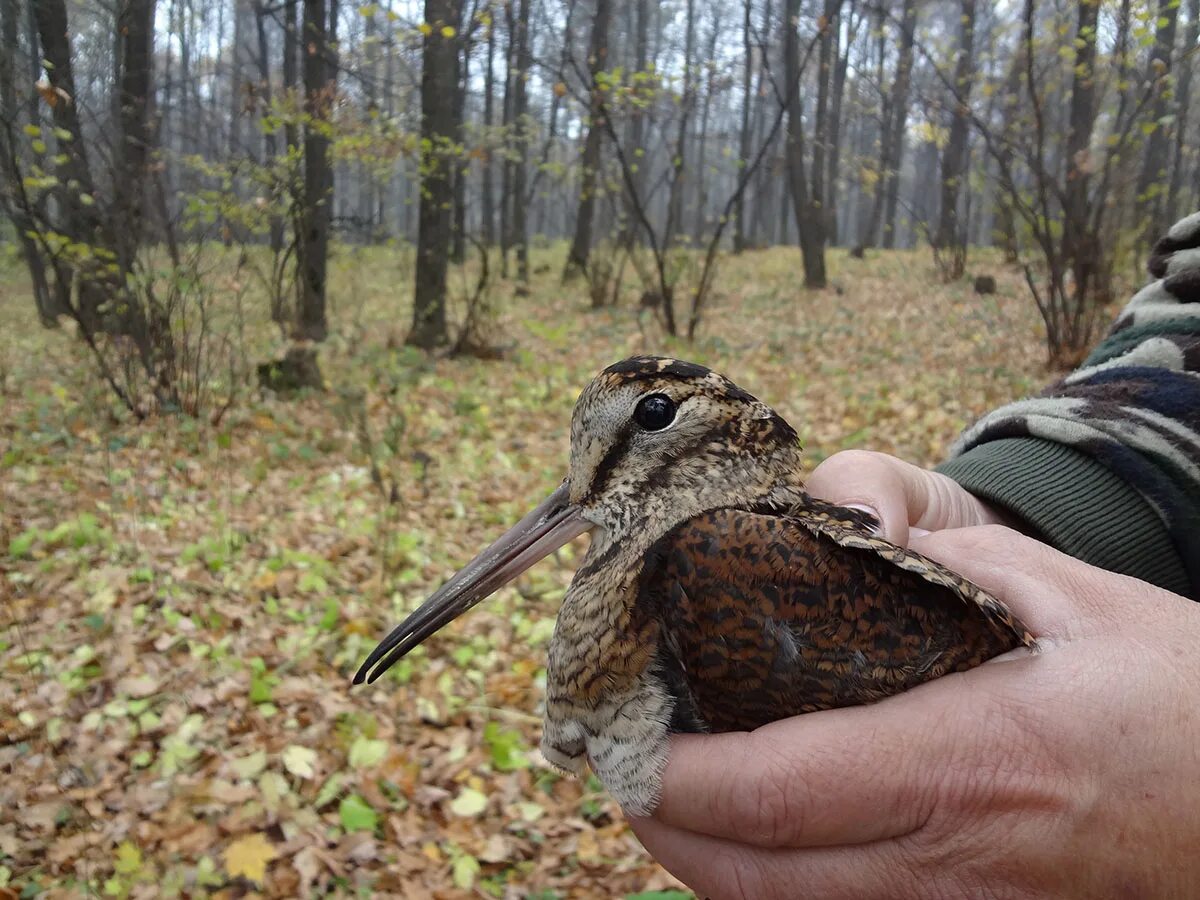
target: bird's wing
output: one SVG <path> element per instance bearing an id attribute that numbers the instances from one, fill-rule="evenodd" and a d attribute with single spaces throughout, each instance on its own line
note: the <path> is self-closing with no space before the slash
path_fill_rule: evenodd
<path id="1" fill-rule="evenodd" d="M 1001 601 L 974 583 L 937 562 L 919 553 L 896 545 L 873 533 L 874 519 L 868 515 L 855 510 L 826 503 L 807 496 L 804 501 L 787 510 L 787 515 L 812 533 L 829 538 L 841 546 L 873 552 L 894 566 L 917 575 L 926 581 L 948 589 L 967 603 L 977 605 L 994 625 L 1011 632 L 1026 646 L 1035 646 L 1035 638 L 1021 620 Z"/>
<path id="2" fill-rule="evenodd" d="M 993 616 L 986 594 L 966 605 L 960 599 L 973 587 L 941 567 L 874 539 L 860 545 L 864 524 L 832 515 L 821 518 L 796 509 L 768 512 L 720 508 L 695 517 L 665 535 L 646 556 L 636 608 L 660 623 L 660 673 L 678 704 L 672 730 L 730 730 L 751 728 L 798 713 L 875 701 L 946 673 L 968 669 L 1020 644 L 1022 632 L 1009 626 L 1001 605 Z"/>

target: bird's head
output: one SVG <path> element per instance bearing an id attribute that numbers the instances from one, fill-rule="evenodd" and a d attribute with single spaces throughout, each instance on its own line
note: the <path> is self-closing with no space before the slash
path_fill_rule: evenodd
<path id="1" fill-rule="evenodd" d="M 748 506 L 767 497 L 774 487 L 799 485 L 800 450 L 796 433 L 780 415 L 721 375 L 702 366 L 670 358 L 634 357 L 605 368 L 582 392 L 572 415 L 569 475 L 552 494 L 454 576 L 379 644 L 356 675 L 355 683 L 374 680 L 413 647 L 576 536 L 592 531 L 594 549 L 637 538 L 645 547 L 680 522 L 718 507 Z"/>
<path id="2" fill-rule="evenodd" d="M 586 387 L 576 404 L 572 420 L 567 499 L 596 530 L 592 540 L 622 540 L 635 528 L 662 532 L 683 520 L 715 507 L 748 505 L 764 497 L 777 482 L 799 472 L 799 447 L 796 432 L 773 410 L 723 376 L 699 365 L 668 358 L 636 357 L 609 366 Z"/>

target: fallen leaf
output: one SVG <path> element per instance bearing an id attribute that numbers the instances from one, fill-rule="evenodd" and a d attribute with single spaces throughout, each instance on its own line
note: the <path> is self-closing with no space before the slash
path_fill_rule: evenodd
<path id="1" fill-rule="evenodd" d="M 244 779 L 251 780 L 257 777 L 265 768 L 267 761 L 267 755 L 265 750 L 259 750 L 246 757 L 232 761 L 231 765 L 237 775 Z"/>
<path id="2" fill-rule="evenodd" d="M 315 773 L 314 765 L 317 758 L 316 750 L 298 745 L 289 745 L 282 754 L 282 760 L 287 771 L 298 777 L 307 779 L 314 777 Z"/>
<path id="3" fill-rule="evenodd" d="M 225 868 L 230 875 L 236 877 L 241 876 L 260 884 L 265 878 L 266 866 L 279 855 L 274 846 L 260 833 L 251 833 L 231 843 L 225 850 Z"/>
<path id="4" fill-rule="evenodd" d="M 349 755 L 349 762 L 352 767 L 358 769 L 370 768 L 376 765 L 383 759 L 387 749 L 386 741 L 358 737 L 351 747 Z"/>
<path id="5" fill-rule="evenodd" d="M 377 815 L 374 809 L 360 796 L 355 793 L 343 799 L 339 806 L 339 817 L 344 829 L 348 831 L 373 831 L 377 823 Z"/>
<path id="6" fill-rule="evenodd" d="M 449 805 L 450 811 L 456 815 L 464 817 L 474 817 L 480 815 L 487 807 L 488 801 L 486 795 L 474 789 L 468 787 L 463 789 L 459 794 Z"/>

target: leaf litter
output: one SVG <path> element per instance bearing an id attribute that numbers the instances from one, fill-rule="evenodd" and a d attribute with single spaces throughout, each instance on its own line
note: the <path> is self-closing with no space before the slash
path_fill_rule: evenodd
<path id="1" fill-rule="evenodd" d="M 834 290 L 799 293 L 795 252 L 778 248 L 726 259 L 700 340 L 691 347 L 638 324 L 630 308 L 591 314 L 558 289 L 559 251 L 523 299 L 504 289 L 502 327 L 521 347 L 506 363 L 430 360 L 401 348 L 407 311 L 398 307 L 387 253 L 343 250 L 335 260 L 335 333 L 322 352 L 330 391 L 286 403 L 269 395 L 247 397 L 216 427 L 179 417 L 136 425 L 119 420 L 67 334 L 37 329 L 22 276 L 0 267 L 0 306 L 14 327 L 0 341 L 9 371 L 2 392 L 0 502 L 0 893 L 57 896 L 349 896 L 551 898 L 691 896 L 646 855 L 597 781 L 561 778 L 538 756 L 545 645 L 581 547 L 568 547 L 420 648 L 372 687 L 351 690 L 350 676 L 380 635 L 561 478 L 566 462 L 569 417 L 577 392 L 600 367 L 636 352 L 670 353 L 713 366 L 779 409 L 799 430 L 811 464 L 840 449 L 860 445 L 932 464 L 971 417 L 1034 388 L 1043 380 L 1040 324 L 1014 273 L 983 255 L 1001 285 L 994 297 L 975 297 L 968 282 L 940 286 L 923 254 L 896 252 L 858 263 L 833 253 Z M 250 331 L 250 357 L 267 359 L 273 348 L 265 320 Z"/>

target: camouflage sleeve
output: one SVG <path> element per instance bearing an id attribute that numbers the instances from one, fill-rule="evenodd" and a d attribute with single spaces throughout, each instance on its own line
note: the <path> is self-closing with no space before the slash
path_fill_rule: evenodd
<path id="1" fill-rule="evenodd" d="M 966 430 L 953 447 L 950 459 L 938 468 L 974 493 L 1010 511 L 1051 544 L 1094 564 L 1135 576 L 1200 600 L 1200 211 L 1176 223 L 1154 247 L 1148 267 L 1154 279 L 1129 302 L 1106 337 L 1077 370 L 1039 394 L 992 411 Z"/>

